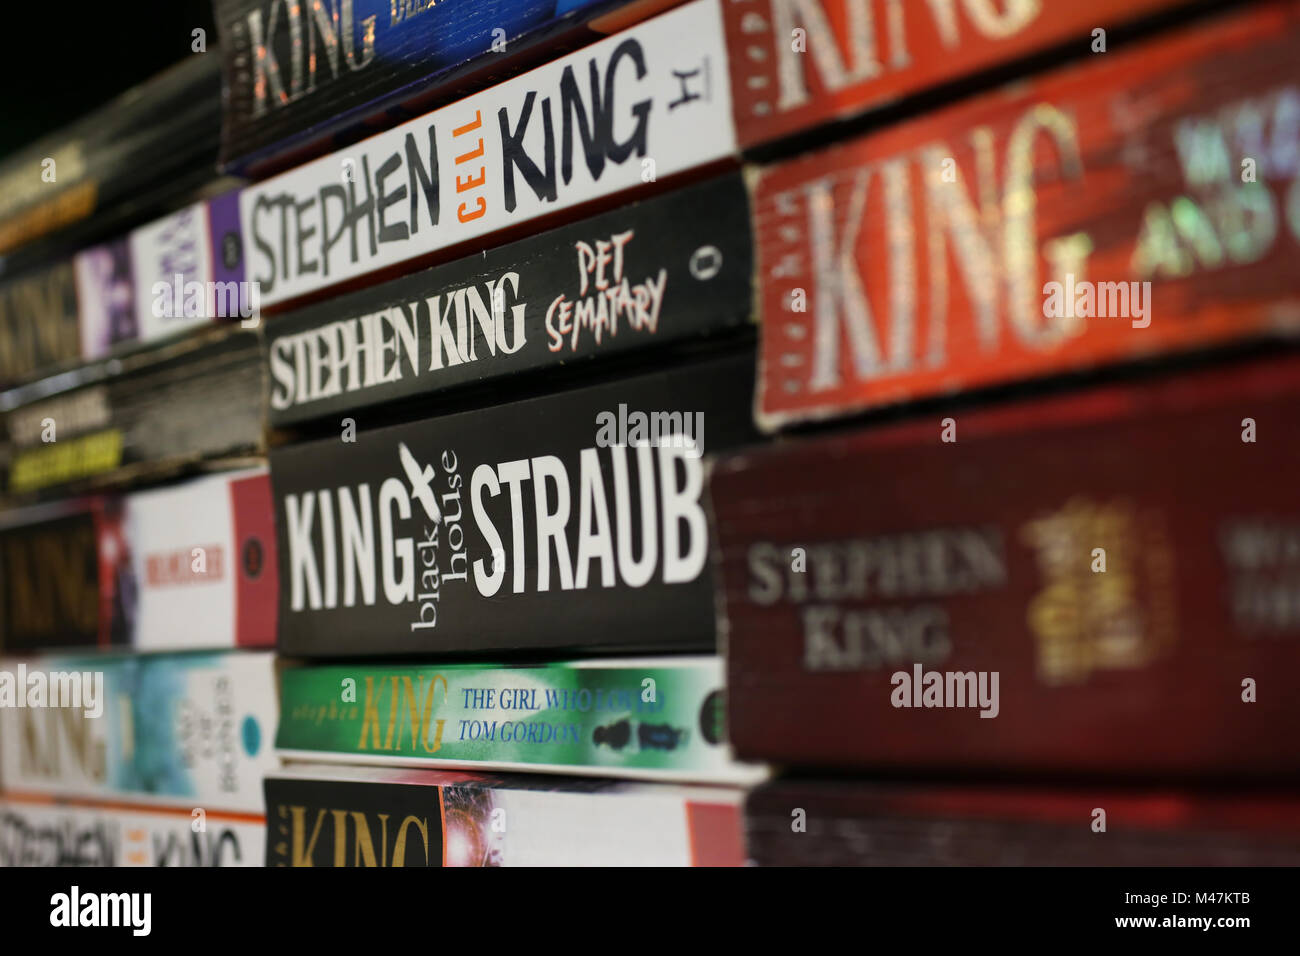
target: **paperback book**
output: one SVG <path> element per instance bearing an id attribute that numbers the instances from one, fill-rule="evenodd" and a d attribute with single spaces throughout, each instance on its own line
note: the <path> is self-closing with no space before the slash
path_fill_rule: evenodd
<path id="1" fill-rule="evenodd" d="M 6 442 L 1 450 L 6 461 L 5 491 L 12 499 L 23 500 L 121 486 L 143 478 L 157 479 L 182 473 L 208 461 L 259 455 L 263 450 L 263 389 L 260 344 L 255 332 L 232 330 L 221 335 L 158 346 L 124 358 L 103 359 L 66 374 L 49 377 L 0 394 Z"/>
<path id="2" fill-rule="evenodd" d="M 99 496 L 65 500 L 4 513 L 0 520 L 0 653 L 27 654 L 54 650 L 92 647 L 107 648 L 130 643 L 127 608 L 119 600 L 125 589 L 118 586 L 130 556 L 123 537 L 120 502 L 110 497 Z"/>
<path id="3" fill-rule="evenodd" d="M 1174 0 L 1109 0 L 1092 6 L 1015 4 L 1001 14 L 895 8 L 877 24 L 875 6 L 855 0 L 810 0 L 796 4 L 766 0 L 694 0 L 563 57 L 241 191 L 240 209 L 249 280 L 259 284 L 262 304 L 273 307 L 375 273 L 469 250 L 468 242 L 682 173 L 738 159 L 738 151 L 832 120 L 848 118 L 984 67 L 1073 40 L 1083 54 L 1098 22 L 1123 24 L 1142 14 L 1175 6 Z M 943 56 L 912 59 L 908 50 L 944 50 Z"/>
<path id="4" fill-rule="evenodd" d="M 80 356 L 80 331 L 77 293 L 73 268 L 69 262 L 63 261 L 0 282 L 0 385 L 14 384 L 32 377 L 44 368 L 75 362 Z"/>
<path id="5" fill-rule="evenodd" d="M 266 865 L 304 867 L 624 866 L 738 866 L 744 862 L 740 815 L 741 790 L 734 788 L 627 783 L 608 780 L 325 765 L 289 765 L 268 775 L 265 786 L 269 825 L 266 832 Z"/>
<path id="6" fill-rule="evenodd" d="M 5 659 L 0 666 L 0 776 L 8 793 L 37 794 L 175 806 L 197 811 L 262 812 L 261 778 L 276 763 L 271 739 L 277 716 L 273 653 L 231 652 L 222 654 L 72 657 L 54 656 L 37 659 Z"/>
<path id="7" fill-rule="evenodd" d="M 278 588 L 269 476 L 265 468 L 221 473 L 126 496 L 98 496 L 36 506 L 6 513 L 0 526 L 0 651 L 17 653 L 128 645 L 139 651 L 192 650 L 274 646 Z"/>
<path id="8" fill-rule="evenodd" d="M 1292 731 L 1300 725 L 1300 701 L 1291 690 L 1299 629 L 1300 516 L 1288 476 L 1300 473 L 1300 358 L 1289 356 L 1191 370 L 1156 379 L 771 446 L 718 462 L 709 487 L 720 568 L 720 639 L 728 655 L 729 729 L 740 756 L 798 766 L 882 770 L 1086 774 L 1114 777 L 1279 778 L 1300 772 Z"/>
<path id="9" fill-rule="evenodd" d="M 731 758 L 723 721 L 724 697 L 721 662 L 715 657 L 682 657 L 540 664 L 322 665 L 283 668 L 280 682 L 282 718 L 275 744 L 285 759 L 477 770 L 513 770 L 718 783 L 748 783 L 764 776 L 761 767 L 740 765 Z"/>
<path id="10" fill-rule="evenodd" d="M 1295 797 L 1287 794 L 1202 792 L 1164 788 L 1139 790 L 1118 788 L 867 783 L 844 780 L 788 780 L 762 784 L 747 795 L 745 813 L 746 842 L 749 861 L 760 866 L 949 866 L 1244 867 L 1300 865 L 1300 831 Z M 1225 903 L 1223 891 L 1201 892 L 1187 901 Z"/>
<path id="11" fill-rule="evenodd" d="M 220 129 L 220 69 L 217 56 L 187 55 L 183 60 L 151 80 L 122 94 L 95 112 L 13 154 L 0 163 L 0 261 L 7 276 L 22 259 L 23 246 L 48 236 L 68 236 L 67 250 L 128 229 L 165 209 L 212 176 Z"/>
<path id="12" fill-rule="evenodd" d="M 311 7 L 266 0 L 215 0 L 214 11 L 220 32 L 224 87 L 221 162 L 226 169 L 257 173 L 311 153 L 349 130 L 381 123 L 386 117 L 403 118 L 423 100 L 446 98 L 473 85 L 481 86 L 541 58 L 549 58 L 671 5 L 677 0 L 476 0 L 472 3 L 419 0 L 345 0 L 337 7 Z"/>
<path id="13" fill-rule="evenodd" d="M 0 796 L 0 867 L 187 867 L 264 866 L 266 837 L 264 820 L 260 813 L 238 814 L 183 809 L 74 802 Z"/>
<path id="14" fill-rule="evenodd" d="M 762 331 L 757 418 L 765 428 L 836 416 L 887 404 L 1252 338 L 1293 336 L 1300 325 L 1300 222 L 1293 213 L 1297 187 L 1294 117 L 1300 108 L 1293 67 L 1300 55 L 1300 17 L 1293 3 L 1256 4 L 1062 69 L 757 173 L 754 191 Z"/>
<path id="15" fill-rule="evenodd" d="M 752 260 L 747 193 L 737 173 L 626 205 L 628 206 L 274 318 L 266 327 L 270 424 L 280 427 L 463 385 L 493 383 L 533 370 L 556 369 L 590 359 L 699 339 L 750 322 Z"/>
<path id="16" fill-rule="evenodd" d="M 289 656 L 486 655 L 490 653 L 713 650 L 713 594 L 708 568 L 708 535 L 703 506 L 705 455 L 742 446 L 755 437 L 750 413 L 754 350 L 746 348 L 624 379 L 385 428 L 365 429 L 344 418 L 339 437 L 279 447 L 270 456 L 280 563 L 279 649 Z"/>

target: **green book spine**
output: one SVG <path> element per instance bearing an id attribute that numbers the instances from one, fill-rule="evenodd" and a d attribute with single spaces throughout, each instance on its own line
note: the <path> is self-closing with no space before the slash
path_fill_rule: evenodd
<path id="1" fill-rule="evenodd" d="M 323 666 L 284 669 L 281 679 L 282 718 L 276 743 L 283 755 L 346 762 L 477 769 L 517 769 L 627 777 L 747 783 L 763 776 L 762 768 L 734 763 L 725 735 L 722 665 L 716 657 L 681 657 L 531 665 Z"/>

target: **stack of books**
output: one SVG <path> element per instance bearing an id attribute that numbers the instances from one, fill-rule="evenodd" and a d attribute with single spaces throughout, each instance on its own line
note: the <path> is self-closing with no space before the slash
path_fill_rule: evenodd
<path id="1" fill-rule="evenodd" d="M 1300 10 L 1294 2 L 876 3 L 854 0 L 507 0 L 479 4 L 214 2 L 221 42 L 70 132 L 90 186 L 40 185 L 40 158 L 74 149 L 43 142 L 0 167 L 16 198 L 0 205 L 0 356 L 5 510 L 0 518 L 0 863 L 318 866 L 1297 863 L 1295 639 L 1300 631 L 1300 521 L 1286 478 L 1300 472 L 1300 281 L 1289 265 L 1300 249 Z M 175 136 L 183 115 L 205 149 L 110 158 L 83 127 Z M 192 91 L 220 63 L 222 90 Z"/>

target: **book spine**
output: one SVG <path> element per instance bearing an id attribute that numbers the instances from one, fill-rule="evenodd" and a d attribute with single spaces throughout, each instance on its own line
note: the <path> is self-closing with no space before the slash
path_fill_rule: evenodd
<path id="1" fill-rule="evenodd" d="M 270 453 L 281 585 L 279 648 L 285 655 L 322 656 L 539 650 L 713 650 L 714 616 L 702 495 L 704 456 L 754 440 L 751 412 L 753 350 L 746 348 L 721 357 L 680 363 L 655 373 L 398 426 L 362 431 L 345 423 L 341 437 L 280 447 Z"/>
<path id="2" fill-rule="evenodd" d="M 139 227 L 125 236 L 78 253 L 73 260 L 77 279 L 81 358 L 90 362 L 128 345 L 147 344 L 214 321 L 229 319 L 249 320 L 259 312 L 256 289 L 244 281 L 242 240 L 239 231 L 237 191 L 187 206 L 170 215 Z"/>
<path id="3" fill-rule="evenodd" d="M 202 830 L 197 828 L 190 811 L 0 799 L 0 867 L 63 866 L 85 867 L 192 866 L 264 866 L 265 824 L 258 815 L 205 813 Z"/>
<path id="4" fill-rule="evenodd" d="M 119 503 L 109 498 L 93 498 L 60 505 L 33 516 L 31 521 L 11 524 L 0 532 L 0 651 L 13 654 L 71 648 L 121 645 L 129 641 L 129 623 L 123 612 L 118 580 L 125 551 Z"/>
<path id="5" fill-rule="evenodd" d="M 123 799 L 203 810 L 262 813 L 261 777 L 275 762 L 269 738 L 278 716 L 272 653 L 228 653 L 168 656 L 43 658 L 38 662 L 5 660 L 0 680 L 13 694 L 13 704 L 0 709 L 0 777 L 9 791 L 93 799 Z"/>
<path id="6" fill-rule="evenodd" d="M 1176 378 L 784 446 L 719 463 L 710 482 L 729 667 L 730 727 L 740 756 L 806 766 L 1200 776 L 1281 774 L 1300 770 L 1291 736 L 1300 725 L 1300 705 L 1277 681 L 1298 665 L 1300 518 L 1287 476 L 1300 466 L 1300 363 L 1292 357 L 1180 375 Z"/>
<path id="7" fill-rule="evenodd" d="M 1113 25 L 1177 4 L 1177 0 L 1104 1 L 1101 11 L 1044 12 L 1038 4 L 1015 4 L 1003 14 L 938 14 L 890 5 L 880 36 L 892 47 L 886 55 L 874 47 L 867 4 L 820 0 L 797 4 L 742 0 L 696 0 L 505 82 L 242 191 L 239 212 L 249 258 L 248 279 L 259 284 L 261 303 L 272 307 L 366 275 L 430 257 L 502 230 L 688 170 L 733 158 L 739 150 L 824 121 L 848 117 L 993 64 L 1075 37 L 1085 45 L 1100 15 Z M 920 50 L 945 50 L 933 66 L 911 66 L 909 44 Z M 622 141 L 612 135 L 615 128 L 631 130 Z M 301 78 L 289 108 L 306 88 Z M 588 103 L 588 88 L 604 92 Z M 732 87 L 745 90 L 733 104 Z"/>
<path id="8" fill-rule="evenodd" d="M 132 645 L 142 651 L 183 650 L 274 646 L 278 589 L 269 474 L 263 469 L 204 478 L 159 490 L 133 494 L 126 498 L 126 538 L 136 598 Z"/>
<path id="9" fill-rule="evenodd" d="M 1300 307 L 1295 260 L 1300 236 L 1294 209 L 1297 186 L 1291 121 L 1297 102 L 1293 65 L 1300 53 L 1300 24 L 1294 3 L 1260 5 L 1045 77 L 761 172 L 754 199 L 761 291 L 760 423 L 769 428 L 888 403 L 1231 340 L 1286 332 Z"/>
<path id="10" fill-rule="evenodd" d="M 213 341 L 161 346 L 123 360 L 108 359 L 79 369 L 71 388 L 52 378 L 8 393 L 14 403 L 4 415 L 8 441 L 7 491 L 13 497 L 107 487 L 145 476 L 158 476 L 184 469 L 201 460 L 259 452 L 263 444 L 261 347 L 256 334 L 236 330 Z M 223 414 L 213 417 L 212 408 L 220 408 Z"/>
<path id="11" fill-rule="evenodd" d="M 270 827 L 267 831 L 267 866 L 403 867 L 530 866 L 742 866 L 740 800 L 712 796 L 696 799 L 687 788 L 667 786 L 626 791 L 621 785 L 608 783 L 572 789 L 511 786 L 510 778 L 411 783 L 270 777 L 264 782 Z M 409 776 L 442 779 L 442 775 L 413 772 Z"/>
<path id="12" fill-rule="evenodd" d="M 275 743 L 286 757 L 361 763 L 457 768 L 536 771 L 735 783 L 754 779 L 760 774 L 731 760 L 722 725 L 722 665 L 715 657 L 678 657 L 647 660 L 499 666 L 464 665 L 381 667 L 347 665 L 288 668 L 281 673 L 282 718 Z"/>
<path id="13" fill-rule="evenodd" d="M 1106 31 L 1141 18 L 1186 4 L 1186 0 L 1098 0 L 1085 6 L 1065 3 L 1016 2 L 999 5 L 963 4 L 918 4 L 896 0 L 882 3 L 839 0 L 722 0 L 738 138 L 743 147 L 766 143 L 815 126 L 893 104 L 918 92 L 1073 41 L 1079 54 L 1106 52 Z"/>
<path id="14" fill-rule="evenodd" d="M 10 384 L 30 377 L 32 372 L 43 367 L 75 360 L 78 356 L 78 293 L 73 271 L 69 263 L 63 262 L 0 284 L 0 384 Z"/>
<path id="15" fill-rule="evenodd" d="M 277 427 L 464 384 L 494 382 L 525 371 L 559 367 L 576 360 L 691 339 L 749 322 L 752 267 L 747 193 L 738 173 L 659 196 L 277 318 L 267 328 L 270 422 Z M 378 361 L 384 347 L 396 348 L 393 364 Z"/>
<path id="16" fill-rule="evenodd" d="M 751 861 L 761 866 L 1296 866 L 1300 861 L 1300 836 L 1295 799 L 1219 796 L 1167 790 L 1127 791 L 1090 787 L 1085 791 L 1049 791 L 1039 787 L 879 785 L 822 780 L 781 780 L 760 785 L 747 795 L 745 813 L 746 844 Z"/>
<path id="17" fill-rule="evenodd" d="M 154 79 L 127 92 L 94 113 L 0 162 L 0 253 L 10 269 L 20 259 L 30 259 L 24 246 L 46 244 L 41 258 L 49 258 L 51 251 L 87 245 L 157 214 L 197 185 L 195 171 L 211 170 L 216 156 L 220 121 L 220 68 L 214 56 L 190 56 Z"/>
<path id="18" fill-rule="evenodd" d="M 733 155 L 735 144 L 720 12 L 714 0 L 697 0 L 503 83 L 242 191 L 240 206 L 250 280 L 260 283 L 261 303 L 269 306 L 469 241 L 549 213 L 560 211 Z"/>
<path id="19" fill-rule="evenodd" d="M 215 17 L 220 31 L 224 89 L 221 163 L 228 171 L 257 168 L 286 154 L 301 153 L 340 129 L 369 122 L 415 96 L 425 99 L 456 90 L 467 76 L 507 71 L 542 43 L 553 50 L 556 41 L 597 27 L 602 16 L 628 6 L 628 0 L 494 0 L 432 4 L 394 0 L 345 0 L 333 17 L 323 20 L 307 6 L 286 5 L 268 0 L 216 0 Z M 668 6 L 672 0 L 651 5 Z"/>
<path id="20" fill-rule="evenodd" d="M 192 650 L 274 646 L 278 585 L 269 473 L 262 469 L 227 473 L 128 496 L 84 498 L 69 505 L 47 505 L 12 513 L 0 537 L 0 650 L 12 654 L 126 645 L 141 651 Z"/>

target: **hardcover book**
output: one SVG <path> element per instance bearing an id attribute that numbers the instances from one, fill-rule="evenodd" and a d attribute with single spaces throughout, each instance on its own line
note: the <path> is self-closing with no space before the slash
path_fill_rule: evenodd
<path id="1" fill-rule="evenodd" d="M 271 742 L 277 711 L 273 653 L 264 652 L 230 652 L 223 654 L 73 657 L 46 657 L 38 660 L 4 659 L 0 665 L 0 773 L 7 792 L 119 799 L 206 811 L 262 812 L 261 778 L 276 762 Z"/>
<path id="2" fill-rule="evenodd" d="M 903 424 L 783 444 L 719 461 L 710 481 L 732 736 L 741 757 L 810 767 L 1233 778 L 1287 776 L 1300 772 L 1300 754 L 1293 744 L 1300 708 L 1291 680 L 1300 650 L 1296 590 L 1300 560 L 1300 516 L 1288 477 L 1300 472 L 1300 358 L 1288 355 Z"/>
<path id="3" fill-rule="evenodd" d="M 17 498 L 119 486 L 142 477 L 158 478 L 188 470 L 207 460 L 257 455 L 263 450 L 263 388 L 259 338 L 254 332 L 232 330 L 221 335 L 155 347 L 127 357 L 106 359 L 1 393 L 0 404 L 4 417 L 7 494 Z"/>
<path id="4" fill-rule="evenodd" d="M 659 372 L 381 429 L 342 428 L 339 437 L 275 448 L 270 456 L 280 562 L 279 648 L 285 655 L 311 657 L 548 652 L 713 650 L 714 616 L 703 505 L 704 455 L 743 445 L 754 437 L 750 408 L 754 352 L 747 348 L 720 357 L 680 363 Z"/>
<path id="5" fill-rule="evenodd" d="M 1160 789 L 1149 790 L 934 784 L 892 784 L 793 779 L 762 784 L 747 795 L 745 811 L 746 844 L 750 861 L 761 866 L 1090 866 L 1119 867 L 1186 866 L 1300 866 L 1300 829 L 1294 796 L 1245 792 L 1239 794 Z M 1207 894 L 1223 902 L 1222 891 Z"/>
<path id="6" fill-rule="evenodd" d="M 311 152 L 334 136 L 364 125 L 374 126 L 388 117 L 398 117 L 416 101 L 455 93 L 548 55 L 555 56 L 626 23 L 672 5 L 676 0 L 478 0 L 472 3 L 419 0 L 342 0 L 341 4 L 312 7 L 269 0 L 215 0 L 214 11 L 220 32 L 224 88 L 221 161 L 223 168 L 259 172 L 292 156 Z"/>
<path id="7" fill-rule="evenodd" d="M 236 814 L 213 811 L 200 814 L 184 809 L 0 797 L 0 867 L 93 867 L 264 866 L 266 839 L 262 814 Z"/>
<path id="8" fill-rule="evenodd" d="M 540 664 L 340 665 L 284 668 L 280 677 L 282 716 L 275 745 L 286 759 L 490 770 L 516 770 L 705 782 L 742 783 L 762 779 L 762 768 L 732 761 L 723 723 L 724 697 L 721 662 L 715 657 L 676 657 Z"/>
<path id="9" fill-rule="evenodd" d="M 490 383 L 530 370 L 554 368 L 582 360 L 694 339 L 750 322 L 752 262 L 747 193 L 737 173 L 627 205 L 622 208 L 275 318 L 266 328 L 270 423 L 278 427 L 471 383 Z"/>
<path id="10" fill-rule="evenodd" d="M 1298 100 L 1293 67 L 1300 55 L 1300 17 L 1293 3 L 1258 4 L 1132 47 L 1116 50 L 1004 90 L 760 172 L 755 189 L 762 325 L 759 422 L 769 428 L 907 400 L 1246 338 L 1293 334 L 1300 325 L 1300 274 L 1291 266 L 1300 251 L 1294 205 L 1297 187 L 1293 129 Z"/>
<path id="11" fill-rule="evenodd" d="M 628 783 L 605 780 L 322 765 L 290 765 L 267 776 L 265 789 L 269 823 L 266 833 L 266 861 L 271 866 L 319 867 L 612 866 L 740 866 L 743 862 L 739 789 Z"/>

